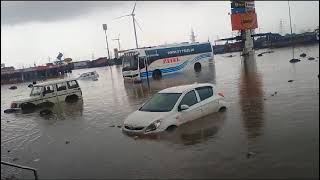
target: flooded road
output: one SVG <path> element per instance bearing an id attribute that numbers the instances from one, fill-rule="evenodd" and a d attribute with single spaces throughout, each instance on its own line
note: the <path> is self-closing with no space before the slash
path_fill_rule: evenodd
<path id="1" fill-rule="evenodd" d="M 54 114 L 46 117 L 39 116 L 39 111 L 29 114 L 4 114 L 3 111 L 9 107 L 11 100 L 18 99 L 28 95 L 30 91 L 26 84 L 17 84 L 18 90 L 9 90 L 9 85 L 1 85 L 1 160 L 37 168 L 40 178 L 62 179 L 81 178 L 87 179 L 110 178 L 274 178 L 319 178 L 319 45 L 296 48 L 296 55 L 304 52 L 308 55 L 300 63 L 290 64 L 291 48 L 274 49 L 273 53 L 256 56 L 265 50 L 257 51 L 255 57 L 244 59 L 237 52 L 230 58 L 227 54 L 215 56 L 215 62 L 199 73 L 190 72 L 167 76 L 159 81 L 150 81 L 150 86 L 145 82 L 141 84 L 123 83 L 121 68 L 116 66 L 91 69 L 74 70 L 72 76 L 77 77 L 81 73 L 96 70 L 100 76 L 99 81 L 79 81 L 83 94 L 83 100 L 73 104 L 60 103 L 53 107 Z M 172 134 L 136 139 L 126 135 L 117 126 L 122 124 L 123 120 L 153 94 L 162 89 L 177 85 L 193 83 L 194 82 L 210 82 L 216 84 L 219 92 L 223 92 L 228 103 L 227 111 L 216 113 L 181 126 Z M 16 177 L 32 178 L 32 173 L 21 171 L 15 171 Z M 316 57 L 313 61 L 307 60 L 309 56 Z M 2 166 L 2 171 L 6 171 Z"/>

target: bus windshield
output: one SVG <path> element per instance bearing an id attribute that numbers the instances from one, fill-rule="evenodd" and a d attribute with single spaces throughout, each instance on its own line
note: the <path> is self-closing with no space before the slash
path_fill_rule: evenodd
<path id="1" fill-rule="evenodd" d="M 123 63 L 123 71 L 133 70 L 137 70 L 138 68 L 138 59 L 137 55 L 133 56 L 124 56 Z"/>

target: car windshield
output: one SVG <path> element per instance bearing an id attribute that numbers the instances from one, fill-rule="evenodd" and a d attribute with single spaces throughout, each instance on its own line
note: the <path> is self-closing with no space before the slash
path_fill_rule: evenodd
<path id="1" fill-rule="evenodd" d="M 146 103 L 139 109 L 140 111 L 159 112 L 167 112 L 172 110 L 178 99 L 181 95 L 181 93 L 157 93 Z"/>
<path id="2" fill-rule="evenodd" d="M 42 90 L 42 86 L 34 86 L 31 92 L 30 96 L 37 96 L 41 94 Z"/>

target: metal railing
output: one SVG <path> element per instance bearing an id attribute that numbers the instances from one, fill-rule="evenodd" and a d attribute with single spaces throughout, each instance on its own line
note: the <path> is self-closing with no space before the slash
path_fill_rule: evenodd
<path id="1" fill-rule="evenodd" d="M 33 171 L 35 178 L 35 180 L 38 180 L 37 170 L 33 168 L 19 165 L 6 162 L 2 161 L 1 160 L 1 164 L 2 164 L 18 168 L 29 170 Z"/>

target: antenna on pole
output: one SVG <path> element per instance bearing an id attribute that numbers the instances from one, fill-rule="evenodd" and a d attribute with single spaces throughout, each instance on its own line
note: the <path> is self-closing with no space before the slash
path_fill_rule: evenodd
<path id="1" fill-rule="evenodd" d="M 193 28 L 191 28 L 191 32 L 190 39 L 192 43 L 195 43 L 196 39 L 195 41 L 195 37 L 196 37 L 194 33 Z"/>
<path id="2" fill-rule="evenodd" d="M 119 41 L 118 42 L 118 49 L 120 52 L 120 34 L 118 34 L 118 38 L 112 39 L 113 40 Z"/>
<path id="3" fill-rule="evenodd" d="M 280 19 L 279 28 L 279 34 L 282 35 L 283 35 L 283 21 L 284 20 Z"/>

